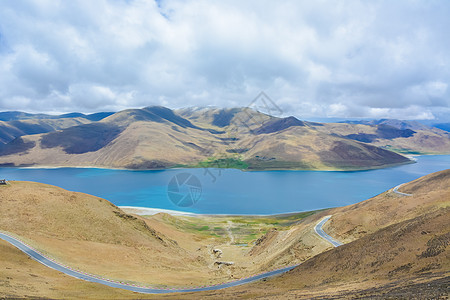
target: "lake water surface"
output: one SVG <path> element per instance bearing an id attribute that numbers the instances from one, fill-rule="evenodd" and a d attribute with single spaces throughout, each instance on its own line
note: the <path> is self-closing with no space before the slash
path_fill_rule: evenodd
<path id="1" fill-rule="evenodd" d="M 208 173 L 203 169 L 175 169 L 156 171 L 139 171 L 84 168 L 33 169 L 29 168 L 0 168 L 0 179 L 34 181 L 55 185 L 73 191 L 83 192 L 104 198 L 119 206 L 134 206 L 167 209 L 206 214 L 272 214 L 299 211 L 303 211 L 347 205 L 365 200 L 401 183 L 407 182 L 430 173 L 450 168 L 450 154 L 441 156 L 417 156 L 417 163 L 382 169 L 366 171 L 331 172 L 327 171 L 258 171 L 246 172 L 230 169 L 208 169 Z M 189 207 L 178 207 L 168 197 L 168 184 L 174 176 L 180 173 L 190 173 L 198 178 L 202 186 L 201 196 L 197 203 Z"/>

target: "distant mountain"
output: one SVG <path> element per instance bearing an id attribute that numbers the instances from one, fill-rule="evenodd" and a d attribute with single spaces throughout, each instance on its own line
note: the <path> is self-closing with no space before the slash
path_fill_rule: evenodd
<path id="1" fill-rule="evenodd" d="M 98 113 L 87 114 L 79 113 L 71 113 L 60 115 L 59 114 L 58 118 L 83 118 L 92 121 L 99 121 L 115 113 L 113 112 L 100 112 Z"/>
<path id="2" fill-rule="evenodd" d="M 37 119 L 46 119 L 53 118 L 55 117 L 50 115 L 44 114 L 33 114 L 17 111 L 7 111 L 5 112 L 0 112 L 0 121 L 11 121 L 16 120 Z"/>
<path id="3" fill-rule="evenodd" d="M 202 127 L 210 128 L 211 127 L 220 130 L 226 127 L 239 132 L 243 131 L 247 132 L 251 129 L 255 129 L 270 120 L 274 118 L 274 117 L 268 115 L 248 108 L 212 108 L 204 107 L 202 108 L 187 108 L 175 110 L 175 112 L 181 116 Z"/>
<path id="4" fill-rule="evenodd" d="M 16 138 L 26 135 L 31 135 L 51 132 L 57 130 L 68 128 L 74 126 L 92 122 L 90 120 L 83 118 L 68 118 L 48 119 L 26 119 L 7 121 L 0 121 L 0 145 L 6 143 L 10 142 Z"/>
<path id="5" fill-rule="evenodd" d="M 0 148 L 0 164 L 9 165 L 43 165 L 121 167 L 133 169 L 154 169 L 178 166 L 203 167 L 231 167 L 249 169 L 314 169 L 347 170 L 377 168 L 389 165 L 411 162 L 408 159 L 396 153 L 333 134 L 325 133 L 317 129 L 323 124 L 300 121 L 294 117 L 277 118 L 246 108 L 219 109 L 213 108 L 173 110 L 159 106 L 152 106 L 141 109 L 129 109 L 112 114 L 98 121 L 91 122 L 78 114 L 69 114 L 58 120 L 85 120 L 86 124 L 78 124 L 55 131 L 43 132 L 44 128 L 37 128 L 34 132 L 28 129 L 29 135 L 21 135 Z M 384 134 L 392 134 L 388 129 Z"/>
<path id="6" fill-rule="evenodd" d="M 449 132 L 450 132 L 450 123 L 441 123 L 437 124 L 434 124 L 433 127 Z"/>
<path id="7" fill-rule="evenodd" d="M 366 143 L 389 150 L 401 153 L 412 154 L 450 154 L 450 133 L 437 128 L 430 127 L 415 121 L 409 121 L 386 119 L 377 120 L 349 121 L 337 123 L 323 123 L 318 126 L 310 123 L 311 126 L 321 132 L 338 136 Z"/>
<path id="8" fill-rule="evenodd" d="M 76 113 L 77 112 L 60 115 L 38 114 L 34 114 L 17 111 L 7 111 L 5 112 L 0 112 L 0 121 L 10 121 L 23 120 L 27 120 L 34 119 L 32 120 L 43 119 L 50 119 L 73 118 L 84 118 L 91 121 L 98 121 L 110 115 L 114 114 L 114 112 L 102 112 L 90 114 Z"/>
<path id="9" fill-rule="evenodd" d="M 378 120 L 364 120 L 342 121 L 338 123 L 342 123 L 353 124 L 376 125 L 386 125 L 402 130 L 408 129 L 413 130 L 427 130 L 431 128 L 417 121 L 404 120 L 392 119 L 380 119 Z"/>
<path id="10" fill-rule="evenodd" d="M 71 113 L 59 115 L 37 114 L 33 114 L 16 111 L 10 111 L 8 112 L 0 112 L 0 144 L 9 142 L 16 138 L 27 135 L 46 133 L 78 125 L 99 121 L 113 114 L 113 112 L 102 112 L 90 114 L 75 113 Z"/>
<path id="11" fill-rule="evenodd" d="M 293 126 L 305 126 L 305 122 L 299 120 L 294 117 L 291 116 L 286 118 L 276 119 L 271 120 L 262 125 L 261 127 L 253 131 L 253 133 L 258 134 L 264 134 L 278 132 Z"/>

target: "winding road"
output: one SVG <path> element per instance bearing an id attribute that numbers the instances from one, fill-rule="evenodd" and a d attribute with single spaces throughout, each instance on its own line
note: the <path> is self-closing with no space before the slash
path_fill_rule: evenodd
<path id="1" fill-rule="evenodd" d="M 160 294 L 182 292 L 192 292 L 217 290 L 230 287 L 238 286 L 287 272 L 298 266 L 298 264 L 259 274 L 236 280 L 229 282 L 214 285 L 189 288 L 182 288 L 168 287 L 166 288 L 146 286 L 141 286 L 134 284 L 108 279 L 103 277 L 83 272 L 64 265 L 48 257 L 16 237 L 4 232 L 0 232 L 0 238 L 11 244 L 23 252 L 36 261 L 48 267 L 72 277 L 91 282 L 97 283 L 116 288 L 124 289 L 135 292 L 151 294 Z M 314 229 L 317 234 L 331 243 L 336 247 L 342 245 L 341 243 L 335 240 L 325 233 L 322 228 L 326 221 L 328 221 L 331 216 L 327 216 L 315 225 Z"/>
<path id="2" fill-rule="evenodd" d="M 124 282 L 115 281 L 95 275 L 89 274 L 63 265 L 47 257 L 46 256 L 20 240 L 8 234 L 0 232 L 0 238 L 11 244 L 41 264 L 70 276 L 87 281 L 101 284 L 116 288 L 119 288 L 135 292 L 151 294 L 158 294 L 182 292 L 192 292 L 216 290 L 241 285 L 276 275 L 284 273 L 296 267 L 297 265 L 290 266 L 267 272 L 225 283 L 208 286 L 204 286 L 191 288 L 158 288 L 147 286 L 139 286 L 135 284 L 131 284 Z"/>
<path id="3" fill-rule="evenodd" d="M 404 183 L 400 184 L 393 188 L 393 192 L 403 196 L 412 196 L 412 194 L 409 194 L 401 192 L 398 191 L 399 187 L 403 185 L 403 184 Z"/>
<path id="4" fill-rule="evenodd" d="M 314 228 L 315 232 L 321 237 L 332 244 L 335 248 L 336 247 L 343 245 L 343 244 L 338 241 L 334 239 L 323 231 L 323 226 L 331 217 L 331 215 L 324 217 L 319 223 L 318 222 Z"/>

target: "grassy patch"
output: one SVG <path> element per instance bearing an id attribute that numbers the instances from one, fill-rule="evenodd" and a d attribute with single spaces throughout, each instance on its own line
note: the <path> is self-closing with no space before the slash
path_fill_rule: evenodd
<path id="1" fill-rule="evenodd" d="M 199 231 L 202 231 L 209 230 L 209 226 L 205 225 L 205 226 L 196 227 L 195 229 Z"/>
<path id="2" fill-rule="evenodd" d="M 200 237 L 206 239 L 210 238 L 219 239 L 225 242 L 229 240 L 229 230 L 231 230 L 234 240 L 234 244 L 247 244 L 251 245 L 253 242 L 273 228 L 280 230 L 288 230 L 291 226 L 305 218 L 323 210 L 312 211 L 289 214 L 268 216 L 219 216 L 197 217 L 184 217 L 165 216 L 164 221 L 174 226 L 179 230 L 195 234 Z"/>
<path id="3" fill-rule="evenodd" d="M 208 158 L 206 161 L 200 162 L 194 167 L 213 168 L 225 168 L 242 169 L 246 169 L 248 168 L 248 164 L 240 159 L 241 158 L 233 157 L 229 157 L 225 158 Z"/>

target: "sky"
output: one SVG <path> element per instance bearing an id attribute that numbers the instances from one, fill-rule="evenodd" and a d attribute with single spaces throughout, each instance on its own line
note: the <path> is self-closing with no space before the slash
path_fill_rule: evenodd
<path id="1" fill-rule="evenodd" d="M 285 0 L 281 1 L 251 0 L 204 1 L 152 0 L 1 0 L 0 5 L 0 111 L 11 110 L 48 113 L 113 111 L 156 105 L 178 108 L 194 106 L 245 107 L 263 90 L 285 115 L 293 115 L 299 118 L 390 118 L 450 121 L 450 1 L 374 1 L 333 1 Z"/>

